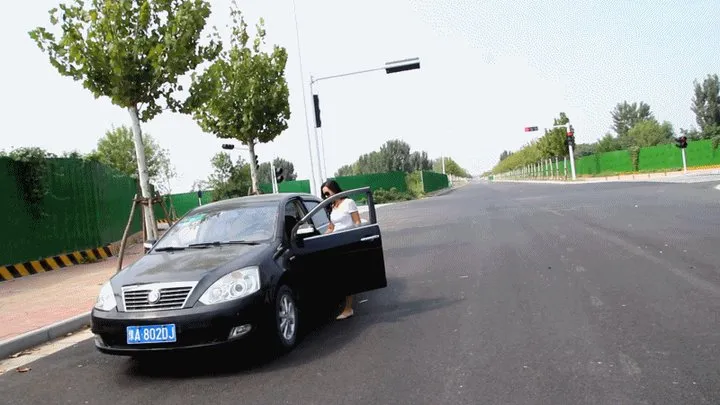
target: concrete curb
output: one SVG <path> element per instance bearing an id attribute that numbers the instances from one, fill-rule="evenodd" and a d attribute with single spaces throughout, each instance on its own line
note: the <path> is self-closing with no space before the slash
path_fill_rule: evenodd
<path id="1" fill-rule="evenodd" d="M 90 311 L 30 332 L 25 333 L 14 338 L 0 342 L 0 359 L 5 359 L 11 355 L 27 349 L 35 347 L 81 329 L 85 326 L 90 325 Z"/>

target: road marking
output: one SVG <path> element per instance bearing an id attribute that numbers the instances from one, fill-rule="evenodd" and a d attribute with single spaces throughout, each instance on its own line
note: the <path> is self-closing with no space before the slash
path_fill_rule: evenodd
<path id="1" fill-rule="evenodd" d="M 0 370 L 4 370 L 4 374 L 16 372 L 15 369 L 60 351 L 87 340 L 94 336 L 89 328 L 72 334 L 72 335 L 57 339 L 32 349 L 27 350 L 17 357 L 0 360 Z M 29 372 L 44 372 L 46 371 L 32 370 Z"/>
<path id="2" fill-rule="evenodd" d="M 719 184 L 715 186 L 715 189 L 720 190 L 720 184 Z"/>

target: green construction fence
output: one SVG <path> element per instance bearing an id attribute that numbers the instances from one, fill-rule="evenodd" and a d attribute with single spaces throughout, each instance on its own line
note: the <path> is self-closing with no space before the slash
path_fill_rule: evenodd
<path id="1" fill-rule="evenodd" d="M 449 187 L 449 183 L 448 176 L 444 174 L 430 171 L 422 171 L 422 177 L 423 191 L 427 193 L 443 189 Z"/>
<path id="2" fill-rule="evenodd" d="M 295 180 L 293 181 L 284 181 L 278 184 L 278 191 L 281 193 L 311 193 L 310 180 Z M 259 186 L 261 193 L 272 193 L 272 184 L 260 184 Z"/>
<path id="3" fill-rule="evenodd" d="M 57 255 L 63 253 L 99 247 L 121 239 L 136 191 L 136 181 L 98 163 L 74 159 L 49 159 L 47 173 L 44 177 L 46 193 L 36 206 L 37 210 L 27 203 L 20 178 L 24 176 L 23 163 L 7 158 L 0 158 L 0 187 L 3 191 L 3 196 L 0 200 L 0 211 L 3 215 L 0 221 L 5 232 L 0 233 L 0 265 L 8 265 Z M 131 229 L 134 233 L 140 230 L 140 210 L 136 210 Z"/>

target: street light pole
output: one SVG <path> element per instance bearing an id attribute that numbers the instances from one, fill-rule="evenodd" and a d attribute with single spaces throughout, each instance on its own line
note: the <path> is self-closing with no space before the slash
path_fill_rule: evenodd
<path id="1" fill-rule="evenodd" d="M 574 158 L 574 149 L 571 143 L 568 143 L 569 158 L 570 160 L 571 172 L 572 180 L 576 180 L 576 174 Z M 569 129 L 570 125 L 568 122 L 567 124 L 555 125 L 553 125 L 553 128 L 565 128 L 566 132 L 566 134 L 569 133 L 570 127 Z M 547 128 L 544 129 L 547 130 Z"/>
<path id="2" fill-rule="evenodd" d="M 295 0 L 292 0 L 293 8 L 293 12 L 295 25 L 299 67 L 301 79 L 302 94 L 305 119 L 308 148 L 310 162 L 311 180 L 313 194 L 318 195 L 320 194 L 319 185 L 316 183 L 314 171 L 314 164 L 312 154 L 312 145 L 307 106 L 307 99 L 305 89 L 305 78 L 302 65 L 301 51 L 299 33 L 296 4 L 295 5 Z"/>
<path id="3" fill-rule="evenodd" d="M 385 70 L 386 74 L 398 73 L 403 71 L 420 69 L 420 61 L 418 57 L 389 62 L 382 66 L 378 67 L 338 74 L 320 77 L 315 77 L 311 75 L 310 80 L 310 89 L 311 93 L 315 98 L 314 84 L 319 81 L 350 76 L 378 71 Z M 321 160 L 321 154 L 318 133 L 318 124 L 317 121 L 314 130 L 318 161 L 318 171 L 322 184 L 322 179 L 327 176 L 327 172 L 325 171 L 323 176 L 324 152 L 324 141 L 323 144 L 323 156 Z"/>
<path id="4" fill-rule="evenodd" d="M 320 176 L 320 181 L 317 186 L 320 188 L 324 181 L 325 176 L 322 170 L 321 154 L 319 141 L 318 134 L 318 128 L 317 123 L 314 127 L 315 145 L 316 146 L 318 175 Z M 315 96 L 314 83 L 319 79 L 315 79 L 311 74 L 310 79 L 310 87 L 311 95 Z"/>

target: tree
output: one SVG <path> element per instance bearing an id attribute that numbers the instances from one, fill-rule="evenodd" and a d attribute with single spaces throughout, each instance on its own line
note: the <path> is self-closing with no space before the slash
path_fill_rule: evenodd
<path id="1" fill-rule="evenodd" d="M 639 122 L 654 119 L 654 118 L 649 105 L 643 102 L 638 103 L 634 102 L 630 105 L 626 100 L 621 103 L 618 103 L 615 108 L 611 113 L 613 121 L 613 129 L 620 138 L 627 134 L 628 131 Z"/>
<path id="2" fill-rule="evenodd" d="M 410 172 L 420 170 L 432 170 L 433 165 L 428 156 L 427 152 L 421 151 L 410 152 L 410 145 L 401 140 L 390 140 L 381 146 L 380 150 L 361 155 L 355 163 L 343 166 L 337 170 L 336 176 L 347 176 L 367 174 L 380 173 L 391 171 L 399 171 Z"/>
<path id="3" fill-rule="evenodd" d="M 450 157 L 445 157 L 445 174 L 450 175 L 467 178 L 472 177 L 469 173 Z M 435 172 L 442 172 L 442 158 L 440 158 L 435 161 L 434 168 Z"/>
<path id="4" fill-rule="evenodd" d="M 640 122 L 633 126 L 627 133 L 626 137 L 631 143 L 627 147 L 648 147 L 673 142 L 673 126 L 668 122 L 664 122 L 660 125 L 655 119 L 651 120 Z"/>
<path id="5" fill-rule="evenodd" d="M 504 150 L 501 154 L 499 158 L 499 161 L 502 161 L 509 157 L 512 153 L 513 152 L 509 151 Z"/>
<path id="6" fill-rule="evenodd" d="M 718 74 L 709 75 L 704 79 L 703 83 L 694 82 L 694 95 L 691 110 L 696 114 L 696 121 L 703 133 L 703 138 L 707 139 L 713 137 L 715 132 L 720 128 L 720 82 Z"/>
<path id="7" fill-rule="evenodd" d="M 213 199 L 216 201 L 224 199 L 246 196 L 248 189 L 251 185 L 250 174 L 250 164 L 246 162 L 240 157 L 237 163 L 233 163 L 229 154 L 221 152 L 213 156 L 211 161 L 214 171 L 210 176 L 208 180 L 208 185 L 213 191 Z"/>
<path id="8" fill-rule="evenodd" d="M 601 153 L 614 151 L 622 149 L 622 146 L 616 137 L 614 137 L 612 133 L 607 133 L 604 137 L 597 141 L 596 152 Z"/>
<path id="9" fill-rule="evenodd" d="M 158 173 L 156 183 L 161 194 L 168 195 L 172 194 L 172 187 L 171 182 L 177 175 L 176 168 L 170 161 L 167 150 L 162 149 L 162 152 L 158 158 Z"/>
<path id="10" fill-rule="evenodd" d="M 288 127 L 287 121 L 290 117 L 289 92 L 284 73 L 288 55 L 285 49 L 276 45 L 270 53 L 263 52 L 260 47 L 265 44 L 266 34 L 262 18 L 257 26 L 257 34 L 250 48 L 248 44 L 250 38 L 247 32 L 247 26 L 234 1 L 230 11 L 233 22 L 230 50 L 222 52 L 217 60 L 200 76 L 193 75 L 191 94 L 187 105 L 193 112 L 193 117 L 203 130 L 223 139 L 235 139 L 248 146 L 251 162 L 255 161 L 255 145 L 272 141 Z M 255 165 L 251 164 L 252 189 L 255 193 L 258 189 L 258 174 Z"/>
<path id="11" fill-rule="evenodd" d="M 64 151 L 61 155 L 62 158 L 79 159 L 84 159 L 85 157 L 82 153 L 76 150 L 71 150 L 73 151 Z"/>
<path id="12" fill-rule="evenodd" d="M 595 153 L 596 153 L 597 144 L 595 143 L 591 143 L 593 144 L 577 144 L 574 148 L 574 156 L 577 158 L 591 155 Z"/>
<path id="13" fill-rule="evenodd" d="M 546 133 L 539 139 L 537 146 L 540 152 L 542 158 L 548 158 L 568 155 L 569 151 L 565 143 L 567 136 L 567 129 L 560 127 L 558 128 L 553 128 L 550 130 L 546 130 Z M 570 120 L 564 112 L 561 112 L 558 118 L 554 119 L 554 125 L 566 125 Z"/>
<path id="14" fill-rule="evenodd" d="M 134 135 L 131 129 L 125 126 L 121 126 L 107 131 L 103 137 L 98 140 L 97 148 L 91 152 L 89 157 L 115 169 L 128 176 L 134 178 L 138 178 L 138 169 L 137 156 L 135 152 Z M 162 168 L 162 164 L 170 164 L 167 151 L 161 148 L 150 134 L 145 133 L 143 141 L 144 151 L 144 158 L 146 163 L 148 178 L 153 181 L 157 180 Z"/>
<path id="15" fill-rule="evenodd" d="M 365 174 L 380 173 L 385 171 L 385 163 L 383 157 L 380 152 L 376 151 L 370 152 L 372 153 L 362 155 L 358 160 L 355 166 L 356 171 L 355 174 Z"/>
<path id="16" fill-rule="evenodd" d="M 274 158 L 273 163 L 275 169 L 282 168 L 283 172 L 284 181 L 292 181 L 296 180 L 297 176 L 295 172 L 294 164 L 291 162 L 281 158 Z M 261 184 L 271 184 L 272 180 L 271 176 L 274 176 L 274 173 L 271 173 L 271 166 L 269 162 L 265 162 L 260 164 L 258 180 Z"/>
<path id="17" fill-rule="evenodd" d="M 399 171 L 408 172 L 412 171 L 410 157 L 410 145 L 402 140 L 390 140 L 381 146 L 379 153 L 382 161 L 382 171 L 386 172 L 395 171 Z"/>
<path id="18" fill-rule="evenodd" d="M 432 164 L 428 156 L 427 152 L 423 151 L 422 152 L 416 151 L 410 155 L 410 171 L 427 171 L 432 170 Z"/>
<path id="19" fill-rule="evenodd" d="M 350 176 L 355 175 L 356 173 L 355 165 L 344 165 L 339 168 L 335 174 L 335 177 Z"/>
<path id="20" fill-rule="evenodd" d="M 220 152 L 211 157 L 211 164 L 214 170 L 213 174 L 211 174 L 208 180 L 208 184 L 213 188 L 220 184 L 227 183 L 231 177 L 234 166 L 231 158 L 229 154 L 224 152 Z"/>
<path id="21" fill-rule="evenodd" d="M 211 41 L 208 46 L 199 46 L 199 39 L 210 13 L 210 4 L 201 0 L 116 0 L 110 1 L 90 0 L 87 8 L 84 0 L 73 0 L 70 4 L 62 4 L 50 10 L 50 23 L 60 28 L 59 38 L 44 27 L 38 27 L 29 33 L 40 49 L 48 54 L 51 63 L 60 74 L 81 82 L 96 98 L 108 96 L 113 104 L 128 110 L 131 117 L 140 184 L 143 197 L 150 198 L 149 176 L 145 158 L 140 122 L 148 122 L 165 109 L 180 111 L 182 103 L 174 98 L 174 92 L 183 90 L 177 79 L 204 62 L 215 58 L 221 47 L 219 42 Z M 143 204 L 148 239 L 157 239 L 157 227 L 151 207 Z"/>
<path id="22" fill-rule="evenodd" d="M 191 192 L 202 191 L 207 190 L 209 187 L 209 183 L 205 180 L 200 179 L 196 179 L 193 183 L 191 187 Z"/>

